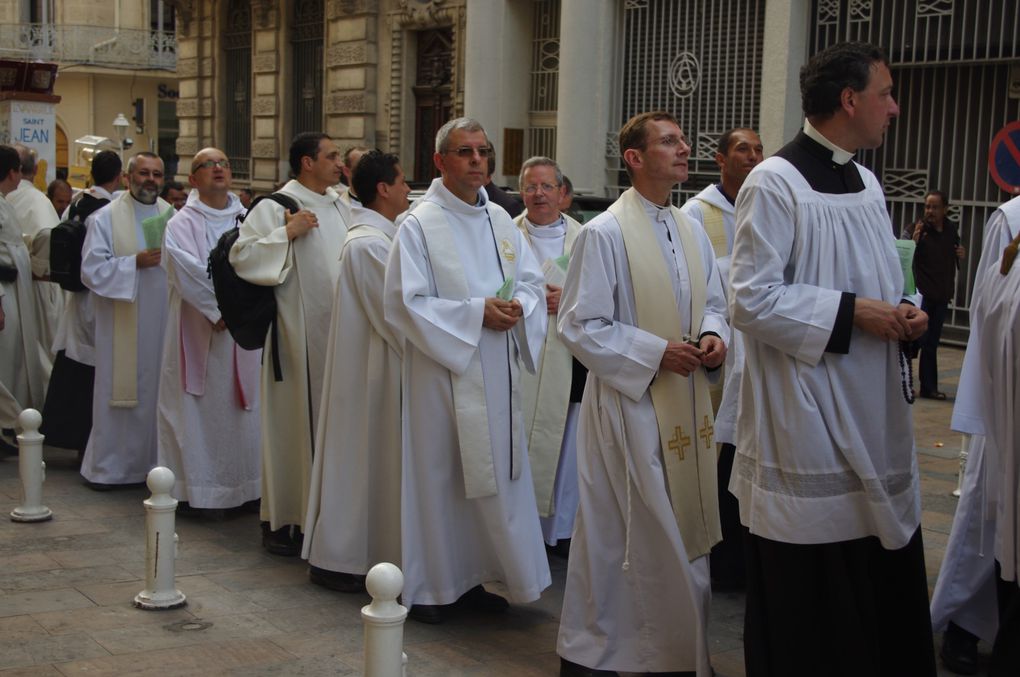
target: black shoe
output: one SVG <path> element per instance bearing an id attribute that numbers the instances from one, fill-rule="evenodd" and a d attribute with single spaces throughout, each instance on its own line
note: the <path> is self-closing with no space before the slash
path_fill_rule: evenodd
<path id="1" fill-rule="evenodd" d="M 502 597 L 493 593 L 488 592 L 479 584 L 468 591 L 457 600 L 458 605 L 480 611 L 493 613 L 506 611 L 509 607 L 508 601 Z"/>
<path id="2" fill-rule="evenodd" d="M 943 636 L 943 640 L 940 652 L 940 658 L 947 669 L 957 674 L 966 675 L 975 675 L 978 670 L 978 653 L 977 648 L 978 638 L 964 629 L 950 621 L 946 631 Z"/>
<path id="3" fill-rule="evenodd" d="M 614 671 L 595 670 L 567 660 L 561 657 L 560 660 L 560 677 L 615 677 L 619 674 Z"/>
<path id="4" fill-rule="evenodd" d="M 270 530 L 269 522 L 262 522 L 262 545 L 269 553 L 289 557 L 299 556 L 303 538 L 297 526 L 286 525 L 275 531 Z"/>
<path id="5" fill-rule="evenodd" d="M 366 591 L 365 584 L 365 576 L 333 571 L 310 565 L 309 570 L 309 581 L 315 584 L 333 590 L 346 593 L 362 593 Z"/>
<path id="6" fill-rule="evenodd" d="M 569 558 L 569 554 L 571 539 L 559 539 L 554 547 L 546 544 L 546 549 L 548 554 L 567 560 Z"/>
<path id="7" fill-rule="evenodd" d="M 254 514 L 259 514 L 261 506 L 261 499 L 254 499 L 254 500 L 245 502 L 236 509 L 245 513 Z"/>
<path id="8" fill-rule="evenodd" d="M 101 492 L 108 492 L 118 488 L 120 485 L 92 482 L 84 479 L 85 486 L 94 491 Z"/>
<path id="9" fill-rule="evenodd" d="M 408 614 L 410 618 L 421 623 L 432 624 L 442 624 L 447 618 L 446 606 L 434 605 L 412 605 Z"/>

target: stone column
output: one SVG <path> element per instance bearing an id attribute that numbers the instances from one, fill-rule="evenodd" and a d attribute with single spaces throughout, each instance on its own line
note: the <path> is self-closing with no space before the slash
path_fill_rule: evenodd
<path id="1" fill-rule="evenodd" d="M 377 79 L 378 61 L 378 0 L 327 0 L 326 8 L 327 26 L 326 34 L 324 111 L 326 132 L 332 137 L 341 150 L 354 145 L 365 145 L 372 147 L 379 145 L 376 133 L 376 104 L 378 97 Z"/>
<path id="2" fill-rule="evenodd" d="M 765 6 L 765 25 L 763 46 L 759 133 L 762 139 L 766 157 L 772 154 L 793 138 L 803 124 L 799 85 L 799 70 L 807 60 L 810 31 L 810 0 L 769 0 Z"/>
<path id="3" fill-rule="evenodd" d="M 530 97 L 530 75 L 532 59 L 532 3 L 522 3 L 515 0 L 472 0 L 466 7 L 464 82 L 464 115 L 477 119 L 484 126 L 497 152 L 496 183 L 502 183 L 506 181 L 501 172 L 503 153 L 503 128 L 527 129 L 528 125 L 528 109 Z"/>
<path id="4" fill-rule="evenodd" d="M 216 11 L 213 3 L 198 2 L 190 4 L 188 14 L 179 24 L 177 35 L 177 71 L 179 95 L 176 108 L 180 127 L 176 147 L 179 158 L 177 180 L 186 182 L 191 160 L 197 151 L 213 143 L 215 132 L 214 107 L 214 54 L 219 45 L 217 31 Z"/>
<path id="5" fill-rule="evenodd" d="M 279 75 L 283 52 L 286 48 L 286 33 L 280 29 L 281 3 L 277 0 L 261 0 L 253 4 L 252 69 L 254 74 L 251 107 L 252 118 L 251 171 L 251 185 L 258 190 L 270 190 L 287 176 L 281 169 L 281 160 L 286 163 L 289 140 L 286 136 L 279 88 L 284 86 Z"/>
<path id="6" fill-rule="evenodd" d="M 606 161 L 606 134 L 617 131 L 612 121 L 616 7 L 614 0 L 562 0 L 561 11 L 560 55 L 556 155 L 562 169 L 571 179 L 576 192 L 603 195 L 607 184 Z"/>

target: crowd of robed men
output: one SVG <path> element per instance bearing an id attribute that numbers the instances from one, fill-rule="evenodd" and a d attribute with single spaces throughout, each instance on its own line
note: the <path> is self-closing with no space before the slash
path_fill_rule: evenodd
<path id="1" fill-rule="evenodd" d="M 397 156 L 357 148 L 345 158 L 326 134 L 300 134 L 289 147 L 292 180 L 279 189 L 300 208 L 290 213 L 279 200 L 261 199 L 247 213 L 232 191 L 229 159 L 217 148 L 202 149 L 192 159 L 186 203 L 178 211 L 158 197 L 164 170 L 159 157 L 139 152 L 126 165 L 127 191 L 114 195 L 120 168 L 115 154 L 95 158 L 90 196 L 104 204 L 87 215 L 80 276 L 88 290 L 68 295 L 59 318 L 52 380 L 73 392 L 46 396 L 46 407 L 70 429 L 86 407 L 92 420 L 81 467 L 92 488 L 138 483 L 156 463 L 175 470 L 175 496 L 199 511 L 260 503 L 264 545 L 272 552 L 309 559 L 311 581 L 343 592 L 363 592 L 365 573 L 379 560 L 398 563 L 406 578 L 401 600 L 419 622 L 440 623 L 463 610 L 494 613 L 536 599 L 551 582 L 546 546 L 570 547 L 557 650 L 564 676 L 623 672 L 711 675 L 707 629 L 712 586 L 746 586 L 745 661 L 748 675 L 935 675 L 935 663 L 920 524 L 920 491 L 902 346 L 924 335 L 927 317 L 906 289 L 882 190 L 871 172 L 851 160 L 857 150 L 877 147 L 897 110 L 887 58 L 873 46 L 848 42 L 816 54 L 800 73 L 805 127 L 769 160 L 754 130 L 732 129 L 718 140 L 721 179 L 677 210 L 670 195 L 687 177 L 690 148 L 675 117 L 660 111 L 633 116 L 619 132 L 619 149 L 631 186 L 608 210 L 582 226 L 562 211 L 564 175 L 552 159 L 537 157 L 524 162 L 518 182 L 526 210 L 515 219 L 488 197 L 492 146 L 481 124 L 469 118 L 452 119 L 437 132 L 434 161 L 440 175 L 413 205 Z M 44 269 L 27 286 L 21 269 L 33 260 L 11 206 L 23 161 L 13 149 L 0 148 L 0 240 L 17 280 L 4 282 L 4 355 L 14 355 L 12 309 L 26 366 L 0 373 L 0 382 L 16 403 L 39 402 L 29 375 L 31 287 L 46 285 Z M 242 350 L 226 331 L 206 269 L 209 252 L 243 214 L 229 260 L 240 278 L 274 289 L 278 316 L 262 351 Z M 1006 598 L 1016 594 L 1015 559 L 995 550 Z M 992 674 L 1012 674 L 1008 643 L 996 640 Z M 1015 506 L 1015 485 L 1007 474 L 1000 504 Z M 1000 635 L 1015 624 L 1015 607 L 1000 618 Z M 482 587 L 500 581 L 509 600 Z"/>

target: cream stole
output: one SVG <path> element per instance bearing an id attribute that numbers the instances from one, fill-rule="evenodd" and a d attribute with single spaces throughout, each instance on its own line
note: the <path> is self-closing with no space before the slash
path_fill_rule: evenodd
<path id="1" fill-rule="evenodd" d="M 497 495 L 480 350 L 476 349 L 464 374 L 450 373 L 460 454 L 464 475 L 466 499 Z M 471 298 L 464 268 L 459 260 L 452 230 L 441 206 L 423 199 L 413 212 L 421 225 L 439 298 L 458 300 Z M 513 247 L 516 228 L 503 211 L 487 203 L 488 218 L 496 241 L 504 279 L 516 273 L 516 256 Z M 519 437 L 518 364 L 516 358 L 508 355 L 511 380 L 511 403 L 512 479 L 519 479 L 522 460 Z M 514 338 L 507 332 L 507 341 Z"/>
<path id="2" fill-rule="evenodd" d="M 543 518 L 555 514 L 554 485 L 569 403 L 573 372 L 571 354 L 559 339 L 554 322 L 550 319 L 550 327 L 546 334 L 541 358 L 534 376 L 526 372 L 521 374 L 520 380 L 528 442 L 527 448 L 539 513 Z M 569 254 L 582 225 L 568 215 L 562 213 L 566 226 L 563 254 Z M 531 236 L 525 224 L 526 211 L 513 220 L 530 244 Z"/>
<path id="3" fill-rule="evenodd" d="M 113 301 L 113 357 L 111 407 L 130 408 L 137 406 L 137 298 L 136 301 Z M 114 256 L 120 257 L 133 256 L 144 249 L 143 243 L 138 240 L 134 201 L 129 192 L 125 192 L 111 204 L 111 224 Z M 157 198 L 158 213 L 162 213 L 171 206 L 161 198 Z"/>
<path id="4" fill-rule="evenodd" d="M 716 205 L 702 198 L 695 197 L 700 204 L 701 208 L 704 228 L 709 237 L 716 258 L 721 258 L 729 255 L 727 238 L 724 223 L 724 214 L 722 209 Z"/>
<path id="5" fill-rule="evenodd" d="M 716 258 L 719 259 L 730 255 L 724 221 L 724 212 L 719 206 L 699 197 L 695 197 L 698 201 L 701 207 L 703 227 L 709 237 Z M 721 405 L 725 379 L 721 376 L 717 381 L 709 385 L 713 411 L 717 413 Z"/>
<path id="6" fill-rule="evenodd" d="M 708 553 L 713 545 L 721 540 L 718 506 L 716 465 L 717 460 L 713 436 L 714 421 L 705 371 L 699 368 L 688 378 L 662 369 L 653 381 L 650 390 L 658 425 L 661 449 L 673 511 L 689 558 L 693 560 Z M 698 244 L 691 224 L 676 207 L 670 207 L 681 241 L 692 294 L 690 326 L 683 328 L 675 296 L 664 292 L 672 289 L 671 277 L 660 246 L 641 200 L 634 188 L 629 188 L 609 209 L 620 225 L 624 240 L 635 298 L 638 327 L 670 341 L 680 342 L 686 333 L 696 340 L 699 335 L 706 297 L 706 278 Z"/>

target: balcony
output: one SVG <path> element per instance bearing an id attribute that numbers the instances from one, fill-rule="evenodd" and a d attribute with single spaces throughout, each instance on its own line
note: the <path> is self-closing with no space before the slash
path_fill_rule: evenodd
<path id="1" fill-rule="evenodd" d="M 77 25 L 27 24 L 0 24 L 0 57 L 10 59 L 56 61 L 62 66 L 76 64 L 123 69 L 176 70 L 176 38 L 173 32 Z"/>

